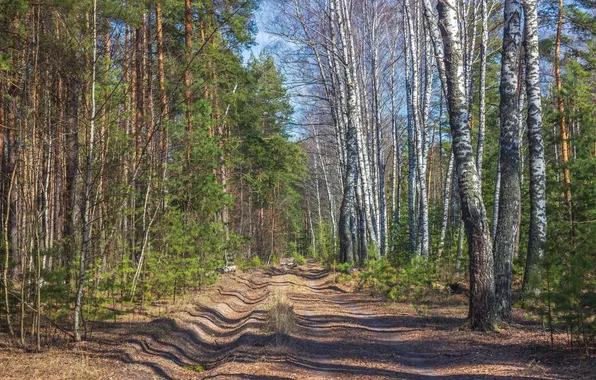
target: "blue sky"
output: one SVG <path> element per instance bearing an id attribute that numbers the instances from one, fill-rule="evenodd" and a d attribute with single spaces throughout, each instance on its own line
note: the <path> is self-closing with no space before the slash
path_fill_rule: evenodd
<path id="1" fill-rule="evenodd" d="M 272 36 L 263 30 L 265 29 L 264 25 L 265 5 L 263 4 L 257 11 L 255 15 L 255 20 L 257 24 L 258 32 L 255 38 L 256 45 L 251 48 L 244 53 L 245 62 L 250 57 L 251 53 L 258 56 L 263 49 L 273 42 Z"/>

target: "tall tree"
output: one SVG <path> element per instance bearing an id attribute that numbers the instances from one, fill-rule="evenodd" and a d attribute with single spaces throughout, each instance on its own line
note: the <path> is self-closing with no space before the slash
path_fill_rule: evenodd
<path id="1" fill-rule="evenodd" d="M 486 75 L 487 63 L 488 25 L 488 17 L 487 0 L 481 0 L 481 30 L 480 57 L 479 102 L 479 120 L 477 144 L 476 158 L 478 174 L 482 181 L 483 160 L 484 152 L 486 120 Z"/>
<path id="2" fill-rule="evenodd" d="M 355 63 L 353 59 L 353 48 L 351 37 L 345 27 L 349 22 L 345 16 L 347 7 L 344 0 L 332 0 L 332 11 L 335 17 L 335 21 L 339 27 L 339 37 L 343 47 L 341 54 L 346 66 L 344 70 L 344 82 L 346 86 L 346 110 L 347 126 L 345 138 L 347 159 L 344 182 L 344 193 L 340 209 L 339 231 L 340 241 L 340 260 L 353 262 L 356 255 L 355 237 L 356 215 L 356 198 L 355 189 L 357 185 L 358 169 L 358 159 L 357 130 L 360 117 L 357 100 Z"/>
<path id="3" fill-rule="evenodd" d="M 184 55 L 185 59 L 184 81 L 185 85 L 186 126 L 186 158 L 187 170 L 190 170 L 191 160 L 191 133 L 193 129 L 191 107 L 192 101 L 191 78 L 192 48 L 192 0 L 185 0 L 185 51 Z M 187 180 L 187 197 L 186 212 L 190 212 L 190 182 Z"/>
<path id="4" fill-rule="evenodd" d="M 448 96 L 447 98 L 450 124 L 453 141 L 453 151 L 458 178 L 458 186 L 461 202 L 462 215 L 467 235 L 470 260 L 470 299 L 469 310 L 470 326 L 475 329 L 489 330 L 495 328 L 495 288 L 493 276 L 493 265 L 492 244 L 487 216 L 481 192 L 479 179 L 474 158 L 469 127 L 469 122 L 464 73 L 463 56 L 457 12 L 457 3 L 453 0 L 440 0 L 438 4 L 439 22 L 443 39 Z"/>
<path id="5" fill-rule="evenodd" d="M 571 148 L 569 141 L 570 135 L 566 120 L 564 98 L 562 93 L 563 87 L 561 69 L 561 42 L 563 34 L 563 24 L 564 0 L 558 0 L 558 6 L 557 25 L 555 41 L 554 64 L 555 82 L 557 93 L 556 97 L 559 121 L 559 131 L 561 142 L 561 162 L 563 166 L 563 175 L 564 195 L 568 211 L 570 226 L 570 236 L 572 241 L 575 240 L 575 224 L 573 214 L 572 185 L 570 171 L 568 167 Z"/>
<path id="6" fill-rule="evenodd" d="M 80 324 L 83 301 L 83 295 L 85 287 L 87 258 L 90 241 L 90 214 L 92 190 L 92 175 L 94 148 L 96 108 L 96 98 L 95 94 L 96 84 L 97 41 L 97 1 L 93 0 L 92 13 L 92 51 L 91 74 L 91 110 L 89 118 L 89 134 L 86 158 L 86 170 L 84 202 L 82 213 L 83 217 L 83 234 L 80 261 L 79 285 L 76 297 L 74 312 L 74 337 L 77 342 L 81 340 Z"/>
<path id="7" fill-rule="evenodd" d="M 527 256 L 522 288 L 522 294 L 538 291 L 541 281 L 541 272 L 546 236 L 547 219 L 546 212 L 546 184 L 544 144 L 542 134 L 542 112 L 540 78 L 540 66 L 537 4 L 535 0 L 523 0 L 524 16 L 524 29 L 525 35 L 524 44 L 526 71 L 526 86 L 528 107 L 527 122 L 530 163 L 530 226 Z"/>
<path id="8" fill-rule="evenodd" d="M 499 144 L 500 148 L 499 156 L 501 169 L 500 200 L 496 235 L 494 244 L 495 270 L 495 281 L 497 308 L 497 314 L 502 320 L 507 321 L 511 318 L 511 298 L 512 268 L 514 252 L 518 244 L 517 223 L 519 207 L 521 200 L 520 183 L 518 102 L 519 92 L 518 74 L 519 68 L 519 55 L 521 44 L 521 3 L 517 0 L 506 0 L 504 7 L 504 23 L 500 91 L 500 114 L 501 128 Z"/>

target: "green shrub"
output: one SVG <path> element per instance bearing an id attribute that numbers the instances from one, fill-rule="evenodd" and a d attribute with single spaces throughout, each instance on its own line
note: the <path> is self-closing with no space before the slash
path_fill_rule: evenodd
<path id="1" fill-rule="evenodd" d="M 335 281 L 338 283 L 348 283 L 354 280 L 354 279 L 351 275 L 343 273 L 340 274 L 340 275 L 336 277 Z"/>
<path id="2" fill-rule="evenodd" d="M 292 254 L 292 258 L 293 257 L 295 263 L 299 265 L 303 265 L 306 264 L 306 260 L 303 256 L 296 252 Z"/>
<path id="3" fill-rule="evenodd" d="M 399 268 L 392 266 L 387 259 L 375 260 L 370 260 L 366 262 L 366 269 L 359 274 L 360 286 L 365 288 L 369 288 L 375 292 L 386 294 L 389 299 L 396 301 L 404 301 L 412 298 L 419 299 L 432 288 L 432 283 L 438 280 L 438 275 L 432 264 L 426 262 L 422 258 L 412 260 L 412 262 Z"/>
<path id="4" fill-rule="evenodd" d="M 316 247 L 309 245 L 306 251 L 308 252 L 307 256 L 317 259 L 317 261 L 329 268 L 331 268 L 334 260 L 336 260 L 338 252 L 337 253 L 338 242 L 333 240 L 333 230 L 334 226 L 329 222 L 317 223 L 314 231 L 316 238 Z"/>
<path id="5" fill-rule="evenodd" d="M 269 259 L 269 264 L 274 266 L 278 264 L 280 259 L 279 259 L 278 255 L 274 254 L 272 254 Z"/>
<path id="6" fill-rule="evenodd" d="M 349 274 L 351 269 L 353 268 L 353 263 L 349 262 L 344 262 L 346 263 L 336 264 L 335 269 L 337 271 L 342 273 Z"/>
<path id="7" fill-rule="evenodd" d="M 259 268 L 264 266 L 264 264 L 261 259 L 258 255 L 254 255 L 248 262 L 248 267 L 251 268 Z"/>

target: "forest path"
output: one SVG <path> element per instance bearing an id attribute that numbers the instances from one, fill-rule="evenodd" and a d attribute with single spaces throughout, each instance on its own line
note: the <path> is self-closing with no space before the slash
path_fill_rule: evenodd
<path id="1" fill-rule="evenodd" d="M 95 338 L 96 355 L 126 363 L 115 368 L 107 377 L 111 379 L 142 379 L 155 378 L 178 379 L 347 379 L 424 379 L 428 378 L 455 379 L 506 379 L 581 378 L 576 374 L 567 375 L 554 374 L 551 368 L 536 364 L 538 360 L 527 345 L 514 344 L 511 337 L 496 333 L 474 333 L 458 331 L 457 327 L 464 321 L 465 309 L 446 306 L 421 312 L 410 305 L 387 303 L 366 293 L 356 292 L 337 284 L 334 277 L 314 262 L 292 269 L 286 266 L 225 275 L 212 287 L 193 300 L 150 322 L 111 324 L 105 339 Z M 293 303 L 296 318 L 295 329 L 287 336 L 277 337 L 266 329 L 267 313 L 272 293 L 281 293 Z"/>

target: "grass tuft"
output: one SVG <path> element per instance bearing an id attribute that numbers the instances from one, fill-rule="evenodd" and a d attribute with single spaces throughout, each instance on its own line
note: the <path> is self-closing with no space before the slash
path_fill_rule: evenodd
<path id="1" fill-rule="evenodd" d="M 204 365 L 200 364 L 196 365 L 192 365 L 186 366 L 183 368 L 186 370 L 192 371 L 197 373 L 201 373 L 205 371 L 206 369 Z"/>
<path id="2" fill-rule="evenodd" d="M 267 318 L 265 326 L 268 332 L 275 334 L 277 344 L 282 344 L 283 342 L 295 328 L 296 324 L 296 316 L 292 302 L 280 291 L 277 291 L 270 295 L 269 305 L 267 311 Z"/>

